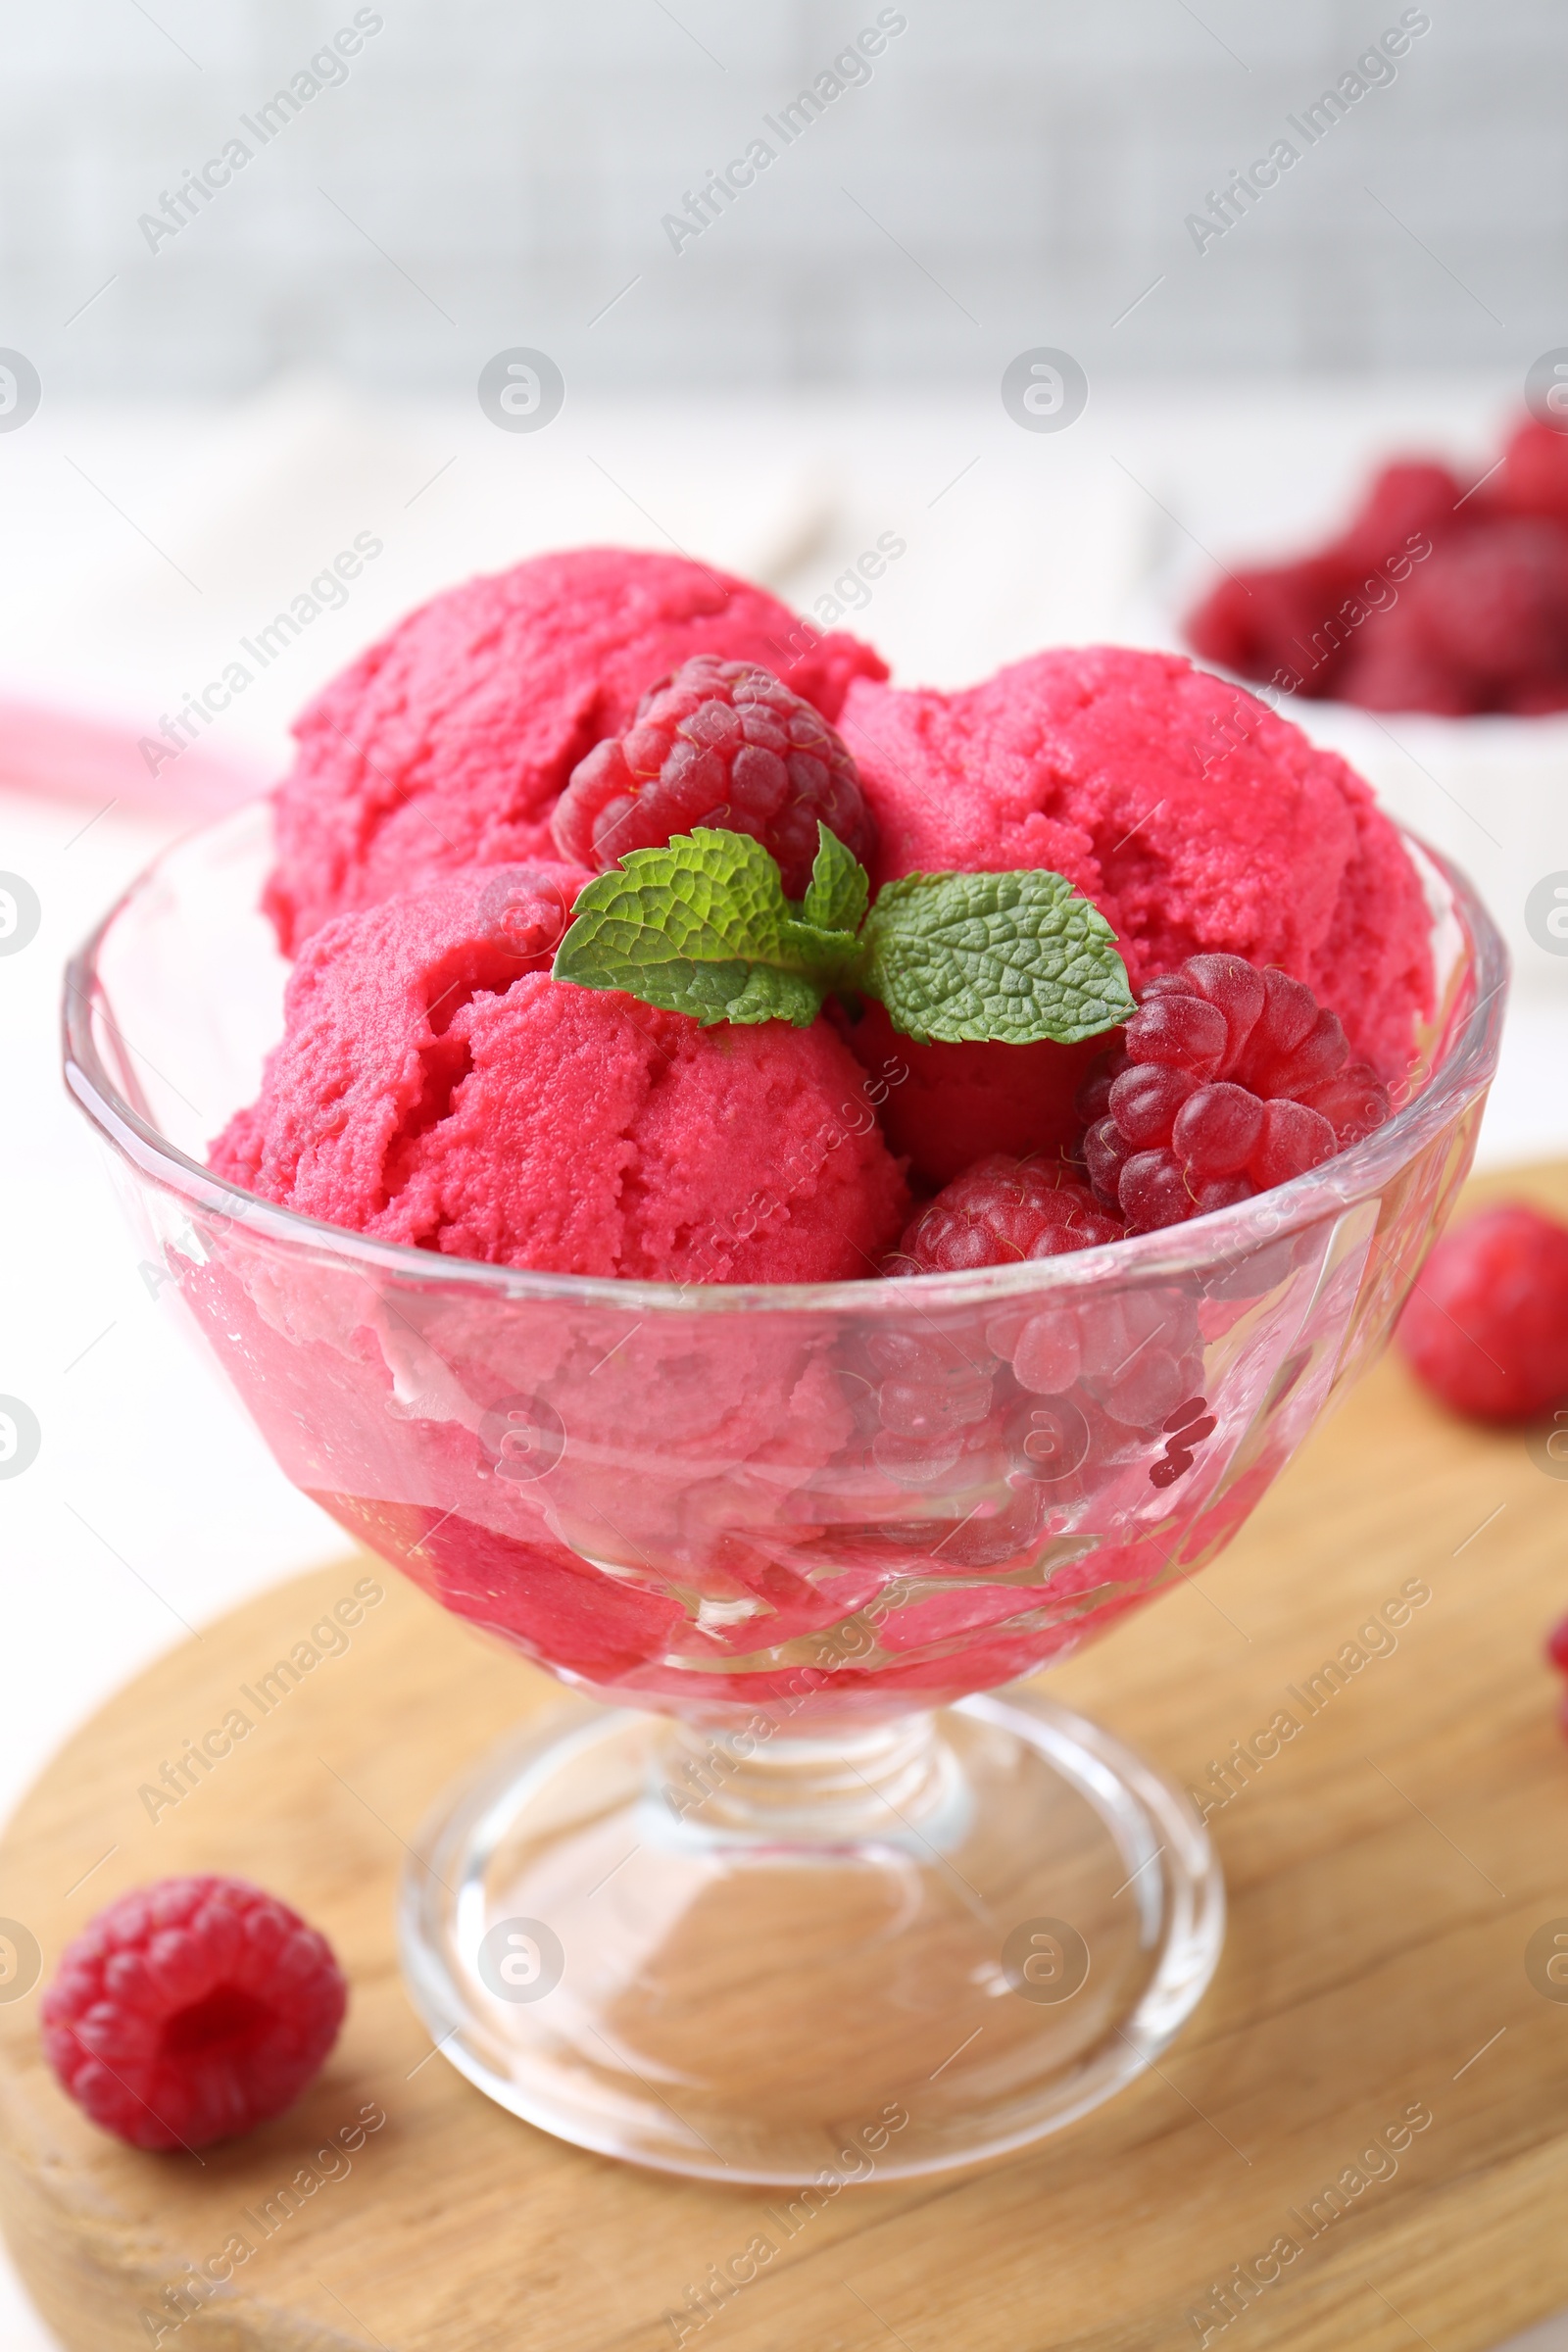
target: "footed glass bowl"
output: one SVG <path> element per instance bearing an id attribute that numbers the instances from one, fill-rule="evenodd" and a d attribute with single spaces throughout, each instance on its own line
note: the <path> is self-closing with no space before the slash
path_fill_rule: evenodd
<path id="1" fill-rule="evenodd" d="M 1467 1168 L 1497 1048 L 1507 966 L 1494 928 L 1459 875 L 1412 844 L 1431 903 L 1440 1000 L 1392 1121 L 1326 1166 L 1248 1204 L 1116 1246 L 978 1274 L 801 1288 L 670 1287 L 518 1272 L 375 1242 L 262 1202 L 205 1172 L 208 1143 L 257 1091 L 286 974 L 256 903 L 271 848 L 264 805 L 175 847 L 126 896 L 71 966 L 66 1010 L 67 1083 L 106 1141 L 140 1233 L 291 1480 L 445 1606 L 516 1647 L 580 1695 L 550 1728 L 486 1760 L 436 1808 L 406 1880 L 402 1931 L 409 1992 L 447 2057 L 497 2101 L 567 2140 L 681 2173 L 783 2183 L 931 2172 L 1022 2146 L 1082 2113 L 1140 2072 L 1179 2029 L 1213 1973 L 1223 1932 L 1223 1892 L 1205 1835 L 1180 1794 L 1107 1735 L 1016 1685 L 1201 1566 L 1231 1538 L 1336 1394 L 1376 1355 Z"/>

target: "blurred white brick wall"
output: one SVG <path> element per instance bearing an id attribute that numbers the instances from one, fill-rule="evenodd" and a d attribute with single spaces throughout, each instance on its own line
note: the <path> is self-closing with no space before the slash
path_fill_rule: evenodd
<path id="1" fill-rule="evenodd" d="M 377 0 L 382 29 L 199 217 L 150 253 L 136 221 L 355 15 L 346 0 L 0 0 L 0 344 L 21 347 L 58 390 L 235 390 L 308 358 L 400 388 L 468 385 L 498 346 L 537 343 L 579 384 L 988 378 L 1022 345 L 1063 344 L 1097 375 L 1175 370 L 1354 370 L 1388 363 L 1510 369 L 1568 337 L 1561 288 L 1568 231 L 1568 9 L 1561 0 L 1431 0 L 1431 30 L 1242 223 L 1200 257 L 1182 221 L 1402 15 L 1396 0 L 901 0 L 908 28 L 721 218 L 674 254 L 660 220 L 879 14 L 873 0 Z"/>

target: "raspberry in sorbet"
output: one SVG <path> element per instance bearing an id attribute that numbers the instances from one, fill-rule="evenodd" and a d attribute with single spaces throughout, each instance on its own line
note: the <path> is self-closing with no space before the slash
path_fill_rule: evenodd
<path id="1" fill-rule="evenodd" d="M 1151 982 L 1118 1049 L 1111 1050 L 1080 1093 L 1080 1107 L 1092 1120 L 1082 1146 L 1095 1195 L 1137 1231 L 1152 1230 L 1237 1203 L 1310 1170 L 1370 1132 L 1390 1115 L 1390 1095 L 1369 1063 L 1350 1060 L 1343 1025 L 1304 985 L 1272 968 L 1261 971 L 1238 956 L 1203 956 Z"/>
<path id="2" fill-rule="evenodd" d="M 912 1219 L 885 1269 L 888 1274 L 954 1273 L 1046 1258 L 1121 1238 L 1124 1224 L 1062 1166 L 1044 1161 L 1020 1161 L 1000 1153 L 985 1156 L 949 1184 Z"/>
<path id="3" fill-rule="evenodd" d="M 588 867 L 606 868 L 631 850 L 660 846 L 702 825 L 743 832 L 760 841 L 780 865 L 786 897 L 804 898 L 818 849 L 819 820 L 866 864 L 874 837 L 854 762 L 841 738 L 811 704 L 763 667 L 698 655 L 642 699 L 628 732 L 602 741 L 576 768 L 551 821 L 560 855 Z"/>

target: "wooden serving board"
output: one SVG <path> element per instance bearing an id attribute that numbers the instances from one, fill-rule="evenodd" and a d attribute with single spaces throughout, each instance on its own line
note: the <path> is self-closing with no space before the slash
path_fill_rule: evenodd
<path id="1" fill-rule="evenodd" d="M 1526 1952 L 1542 1928 L 1568 1921 L 1568 1762 L 1540 1639 L 1568 1603 L 1568 1490 L 1517 1435 L 1478 1433 L 1443 1417 L 1390 1360 L 1317 1435 L 1224 1559 L 1051 1679 L 1053 1692 L 1102 1719 L 1189 1785 L 1288 1708 L 1304 1724 L 1210 1819 L 1230 1882 L 1231 1931 L 1215 1985 L 1158 2069 L 1097 2114 L 1005 2165 L 943 2180 L 850 2186 L 785 2235 L 781 2192 L 728 2190 L 647 2174 L 563 2146 L 494 2108 L 433 2052 L 399 1984 L 391 1918 L 398 1868 L 435 1793 L 491 1738 L 558 1697 L 548 1681 L 470 1634 L 373 1562 L 335 1566 L 270 1592 L 137 1678 L 51 1762 L 0 1844 L 0 1910 L 38 1937 L 46 1978 L 65 1940 L 121 1887 L 183 1869 L 235 1870 L 276 1889 L 329 1934 L 353 1982 L 348 2026 L 321 2079 L 293 2112 L 245 2140 L 193 2158 L 139 2155 L 98 2134 L 57 2091 L 37 2049 L 37 1993 L 0 2003 L 0 2203 L 9 2239 L 38 2303 L 73 2352 L 117 2352 L 157 2341 L 184 2352 L 307 2352 L 373 2344 L 402 2352 L 652 2352 L 679 2341 L 721 2352 L 1122 2352 L 1214 2343 L 1305 2352 L 1477 2352 L 1568 2301 L 1568 2005 Z M 137 1792 L 369 1573 L 385 1595 L 225 1760 L 154 1822 Z M 166 2291 L 238 2236 L 255 2250 L 177 2328 Z M 762 2234 L 776 2252 L 707 2321 L 688 2297 Z M 1473 1188 L 1526 1192 L 1568 1212 L 1568 1167 Z M 1413 1587 L 1427 1592 L 1388 1642 L 1358 1632 Z"/>

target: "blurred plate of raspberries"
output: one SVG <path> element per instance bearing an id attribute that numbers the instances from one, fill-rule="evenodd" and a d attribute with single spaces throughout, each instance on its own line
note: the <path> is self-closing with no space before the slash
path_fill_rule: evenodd
<path id="1" fill-rule="evenodd" d="M 1529 416 L 1471 457 L 1395 451 L 1352 495 L 1349 514 L 1325 513 L 1321 532 L 1261 561 L 1216 545 L 1222 571 L 1168 595 L 1162 619 L 1177 642 L 1213 667 L 1234 676 L 1368 777 L 1391 814 L 1458 862 L 1477 881 L 1526 978 L 1553 979 L 1556 954 L 1526 916 L 1531 891 L 1568 861 L 1561 821 L 1568 789 L 1568 433 Z"/>

